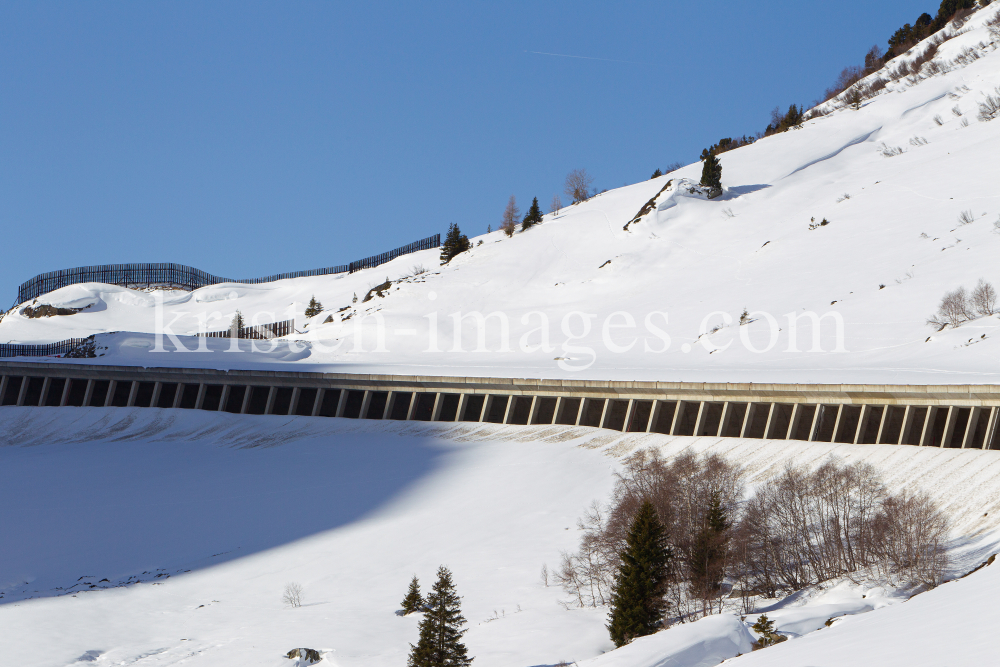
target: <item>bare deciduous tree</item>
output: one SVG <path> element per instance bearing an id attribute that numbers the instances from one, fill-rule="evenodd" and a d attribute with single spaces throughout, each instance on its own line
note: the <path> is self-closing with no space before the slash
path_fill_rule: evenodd
<path id="1" fill-rule="evenodd" d="M 508 237 L 512 236 L 516 230 L 517 222 L 520 212 L 516 202 L 515 196 L 512 194 L 504 210 L 502 222 L 500 228 Z"/>
<path id="2" fill-rule="evenodd" d="M 572 198 L 574 204 L 589 199 L 592 195 L 591 187 L 593 182 L 593 178 L 588 173 L 585 169 L 577 169 L 572 171 L 567 175 L 565 183 L 564 194 Z"/>
<path id="3" fill-rule="evenodd" d="M 558 195 L 554 195 L 550 204 L 550 213 L 554 214 L 558 214 L 562 207 L 562 202 Z"/>
<path id="4" fill-rule="evenodd" d="M 960 287 L 953 291 L 946 293 L 942 299 L 937 313 L 928 320 L 928 324 L 936 326 L 941 330 L 948 326 L 957 327 L 974 318 L 974 310 L 964 287 Z"/>
<path id="5" fill-rule="evenodd" d="M 282 598 L 283 603 L 289 607 L 296 608 L 301 607 L 301 602 L 303 589 L 300 584 L 293 582 L 287 584 L 284 590 Z"/>
<path id="6" fill-rule="evenodd" d="M 981 316 L 989 316 L 996 313 L 997 295 L 996 291 L 992 284 L 980 278 L 971 295 L 971 304 L 977 314 Z"/>

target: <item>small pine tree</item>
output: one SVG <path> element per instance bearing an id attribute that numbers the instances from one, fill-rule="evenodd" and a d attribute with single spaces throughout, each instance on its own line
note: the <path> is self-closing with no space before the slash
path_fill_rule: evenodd
<path id="1" fill-rule="evenodd" d="M 534 197 L 531 205 L 522 222 L 522 232 L 533 226 L 542 222 L 543 216 L 538 203 L 537 197 Z"/>
<path id="2" fill-rule="evenodd" d="M 722 185 L 721 184 L 722 168 L 721 163 L 715 153 L 705 149 L 700 157 L 703 162 L 703 170 L 700 185 L 710 188 L 711 192 L 708 198 L 712 198 L 721 194 Z"/>
<path id="3" fill-rule="evenodd" d="M 488 234 L 492 233 L 492 229 L 491 224 L 488 224 L 487 234 Z"/>
<path id="4" fill-rule="evenodd" d="M 466 630 L 459 629 L 467 622 L 460 611 L 460 599 L 455 590 L 450 571 L 442 565 L 438 571 L 438 578 L 426 600 L 424 617 L 419 624 L 419 638 L 416 645 L 412 645 L 408 660 L 408 667 L 466 667 L 472 663 L 473 658 L 468 657 L 466 646 L 460 641 Z"/>
<path id="5" fill-rule="evenodd" d="M 449 228 L 447 235 L 440 254 L 441 264 L 446 264 L 457 255 L 470 249 L 471 244 L 467 236 L 461 233 L 460 229 L 457 224 L 452 223 Z"/>
<path id="6" fill-rule="evenodd" d="M 719 593 L 724 576 L 726 558 L 728 551 L 728 530 L 730 526 L 719 492 L 712 494 L 704 519 L 702 527 L 695 540 L 690 559 L 690 584 L 692 595 L 706 601 Z"/>
<path id="7" fill-rule="evenodd" d="M 305 317 L 310 318 L 320 314 L 323 310 L 323 306 L 320 302 L 316 300 L 315 296 L 312 296 L 308 305 L 305 311 Z"/>
<path id="8" fill-rule="evenodd" d="M 623 646 L 638 637 L 654 633 L 660 625 L 666 606 L 664 596 L 673 554 L 666 544 L 664 527 L 660 522 L 652 503 L 645 501 L 634 519 L 626 539 L 626 547 L 621 556 L 621 564 L 612 587 L 611 606 L 607 628 L 616 647 Z"/>
<path id="9" fill-rule="evenodd" d="M 653 173 L 651 177 L 649 178 L 654 179 L 663 175 L 663 173 L 658 167 Z"/>
<path id="10" fill-rule="evenodd" d="M 231 337 L 239 337 L 242 330 L 245 326 L 245 322 L 241 313 L 238 309 L 235 313 L 230 325 Z M 231 334 L 235 333 L 235 335 Z"/>
<path id="11" fill-rule="evenodd" d="M 405 615 L 423 610 L 425 605 L 423 598 L 420 592 L 418 578 L 414 575 L 409 585 L 408 591 L 402 602 L 402 608 Z"/>
<path id="12" fill-rule="evenodd" d="M 786 636 L 776 634 L 774 621 L 769 619 L 766 614 L 762 614 L 757 620 L 755 624 L 751 626 L 754 631 L 760 635 L 758 642 L 761 647 L 768 647 L 786 640 Z"/>
<path id="13" fill-rule="evenodd" d="M 856 88 L 851 91 L 848 97 L 848 102 L 852 109 L 857 110 L 861 108 L 862 99 L 860 94 Z"/>

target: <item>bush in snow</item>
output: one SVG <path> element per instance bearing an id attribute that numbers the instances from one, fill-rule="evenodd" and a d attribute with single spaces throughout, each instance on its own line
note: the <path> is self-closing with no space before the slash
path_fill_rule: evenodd
<path id="1" fill-rule="evenodd" d="M 986 122 L 1000 116 L 1000 86 L 996 87 L 997 96 L 987 94 L 984 102 L 979 103 L 979 110 L 978 117 L 980 121 Z"/>
<path id="2" fill-rule="evenodd" d="M 536 196 L 531 205 L 522 222 L 522 231 L 525 231 L 531 227 L 542 222 L 543 216 Z"/>
<path id="3" fill-rule="evenodd" d="M 440 259 L 442 265 L 449 263 L 455 256 L 470 249 L 472 246 L 467 236 L 461 233 L 459 226 L 455 223 L 451 223 L 450 227 L 440 253 Z M 409 276 L 415 276 L 426 271 L 425 269 L 418 273 L 416 272 L 418 267 L 414 267 Z M 421 265 L 420 269 L 424 269 Z"/>
<path id="4" fill-rule="evenodd" d="M 944 295 L 938 308 L 938 312 L 926 321 L 941 330 L 948 326 L 956 328 L 968 321 L 996 313 L 996 291 L 992 284 L 981 278 L 972 292 L 968 293 L 964 287 L 960 287 Z"/>
<path id="5" fill-rule="evenodd" d="M 577 169 L 572 171 L 567 175 L 564 188 L 564 193 L 572 199 L 572 203 L 575 204 L 589 199 L 593 194 L 591 188 L 593 179 L 585 169 Z"/>
<path id="6" fill-rule="evenodd" d="M 708 197 L 710 199 L 717 197 L 722 193 L 721 177 L 722 173 L 722 169 L 721 162 L 715 154 L 707 149 L 704 149 L 701 156 L 703 163 L 703 169 L 700 184 L 701 185 L 710 189 Z"/>
<path id="7" fill-rule="evenodd" d="M 302 595 L 303 589 L 300 584 L 293 582 L 287 584 L 283 593 L 282 600 L 285 605 L 294 608 L 301 607 Z"/>

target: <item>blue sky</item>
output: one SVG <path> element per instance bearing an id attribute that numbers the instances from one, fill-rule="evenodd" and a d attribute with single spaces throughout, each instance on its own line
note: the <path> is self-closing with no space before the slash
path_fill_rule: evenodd
<path id="1" fill-rule="evenodd" d="M 455 221 L 470 235 L 497 226 L 508 197 L 515 194 L 523 211 L 535 195 L 545 208 L 572 168 L 587 168 L 600 190 L 639 181 L 672 161 L 694 162 L 702 148 L 722 138 L 764 129 L 772 107 L 815 101 L 845 65 L 860 63 L 868 46 L 884 43 L 895 29 L 938 6 L 933 0 L 807 2 L 660 2 L 355 3 L 327 2 L 0 2 L 0 222 L 4 250 L 0 264 L 0 308 L 13 301 L 18 284 L 43 271 L 100 263 L 173 261 L 236 279 L 344 263 L 439 232 Z"/>

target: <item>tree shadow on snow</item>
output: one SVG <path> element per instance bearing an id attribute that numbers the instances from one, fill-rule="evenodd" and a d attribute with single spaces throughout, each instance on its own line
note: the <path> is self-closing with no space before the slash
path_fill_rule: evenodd
<path id="1" fill-rule="evenodd" d="M 342 419 L 234 415 L 205 411 L 120 408 L 20 408 L 0 407 L 0 467 L 5 481 L 0 486 L 0 605 L 26 598 L 57 595 L 155 580 L 239 558 L 354 522 L 385 504 L 434 469 L 442 450 L 412 422 L 362 422 Z"/>

